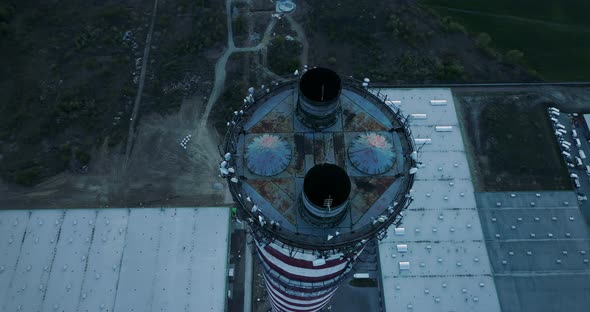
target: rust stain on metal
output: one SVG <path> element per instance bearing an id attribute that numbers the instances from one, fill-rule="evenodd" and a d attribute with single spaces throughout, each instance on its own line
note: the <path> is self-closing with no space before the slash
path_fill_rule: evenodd
<path id="1" fill-rule="evenodd" d="M 294 160 L 292 170 L 288 170 L 293 174 L 298 177 L 302 177 L 304 173 L 305 147 L 305 140 L 303 134 L 297 133 L 294 137 Z"/>
<path id="2" fill-rule="evenodd" d="M 296 198 L 295 182 L 293 178 L 274 178 L 276 179 L 272 179 L 272 182 L 290 197 L 291 200 L 295 200 Z"/>
<path id="3" fill-rule="evenodd" d="M 335 160 L 337 165 L 343 168 L 345 168 L 345 164 L 346 150 L 344 141 L 344 137 L 343 133 L 339 132 L 338 132 L 334 134 L 334 144 Z"/>
<path id="4" fill-rule="evenodd" d="M 292 207 L 295 201 L 290 198 L 284 191 L 273 182 L 273 178 L 269 180 L 248 180 L 249 184 L 264 198 L 275 208 L 282 214 L 290 208 Z"/>
<path id="5" fill-rule="evenodd" d="M 315 164 L 319 164 L 323 163 L 325 159 L 324 142 L 324 138 L 322 133 L 314 133 L 314 138 L 313 142 L 314 150 L 314 158 Z"/>
<path id="6" fill-rule="evenodd" d="M 368 131 L 384 131 L 389 130 L 370 115 L 363 111 L 358 110 L 355 112 L 344 110 L 344 127 L 345 131 L 353 131 L 357 132 Z"/>
<path id="7" fill-rule="evenodd" d="M 285 114 L 281 112 L 270 112 L 249 130 L 252 133 L 284 133 L 291 132 L 293 128 L 292 121 L 292 114 Z"/>
<path id="8" fill-rule="evenodd" d="M 313 143 L 314 145 L 313 138 L 313 134 L 309 133 L 311 134 L 306 134 L 304 137 L 305 141 L 304 142 L 304 148 L 305 154 L 311 155 L 312 153 L 313 155 Z"/>
<path id="9" fill-rule="evenodd" d="M 297 211 L 297 209 L 296 207 L 292 207 L 292 208 L 286 211 L 283 215 L 287 221 L 293 225 L 296 225 L 297 223 L 296 215 Z"/>
<path id="10" fill-rule="evenodd" d="M 343 116 L 343 123 L 344 131 L 353 131 L 357 132 L 372 131 L 384 131 L 388 130 L 388 128 L 370 115 L 364 110 L 356 104 L 351 102 L 350 100 L 342 100 Z"/>
<path id="11" fill-rule="evenodd" d="M 247 183 L 253 188 L 260 194 L 259 190 L 263 188 L 265 183 L 266 183 L 266 180 L 262 179 L 249 179 L 248 178 Z"/>
<path id="12" fill-rule="evenodd" d="M 381 176 L 377 177 L 355 177 L 351 178 L 353 186 L 354 197 L 351 200 L 352 208 L 361 213 L 365 213 L 375 202 L 391 185 L 395 181 L 395 177 L 385 176 Z"/>

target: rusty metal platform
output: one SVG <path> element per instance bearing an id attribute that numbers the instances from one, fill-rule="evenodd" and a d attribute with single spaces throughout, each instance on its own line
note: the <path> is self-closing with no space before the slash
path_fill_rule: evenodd
<path id="1" fill-rule="evenodd" d="M 279 224 L 279 234 L 292 240 L 328 237 L 340 233 L 330 243 L 361 236 L 377 226 L 374 221 L 384 214 L 391 215 L 388 209 L 407 194 L 411 178 L 408 172 L 413 163 L 409 156 L 413 147 L 407 134 L 396 130 L 405 126 L 400 119 L 385 103 L 365 90 L 344 87 L 339 100 L 341 108 L 334 124 L 321 131 L 306 127 L 299 119 L 296 112 L 299 89 L 295 80 L 291 85 L 284 86 L 258 98 L 248 109 L 236 126 L 238 130 L 234 132 L 236 173 L 240 178 L 235 187 L 237 200 L 249 199 L 243 206 L 250 207 L 256 204 L 256 211 L 274 224 L 274 231 Z M 340 223 L 330 228 L 320 227 L 308 223 L 300 215 L 300 200 L 305 174 L 311 167 L 323 163 L 335 164 L 345 169 L 351 180 L 352 190 L 347 214 Z M 249 147 L 255 139 L 260 141 L 263 135 L 271 136 L 276 141 L 287 142 L 282 145 L 283 152 L 269 152 L 270 157 L 280 157 L 266 162 L 251 156 Z M 287 157 L 283 155 L 284 146 L 288 146 L 291 154 Z M 356 145 L 352 159 L 349 151 L 354 141 Z M 248 164 L 249 159 L 257 159 L 255 166 Z M 289 160 L 287 166 L 279 166 L 285 158 Z M 258 167 L 266 165 L 275 167 L 266 169 Z M 245 208 L 248 215 L 251 208 Z M 258 173 L 250 169 L 257 168 Z"/>

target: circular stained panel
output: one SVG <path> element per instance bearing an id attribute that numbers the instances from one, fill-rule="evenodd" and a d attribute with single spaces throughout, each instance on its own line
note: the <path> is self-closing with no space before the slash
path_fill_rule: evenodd
<path id="1" fill-rule="evenodd" d="M 254 174 L 265 176 L 272 176 L 281 172 L 287 168 L 292 157 L 290 144 L 280 136 L 267 134 L 263 134 L 254 138 L 253 138 L 247 146 L 246 153 L 246 165 Z"/>
<path id="2" fill-rule="evenodd" d="M 367 174 L 375 175 L 384 173 L 391 169 L 395 160 L 395 154 L 393 146 L 390 140 L 383 135 L 371 132 L 369 133 L 362 134 L 353 139 L 349 148 L 348 153 L 349 158 L 353 165 L 359 170 Z"/>

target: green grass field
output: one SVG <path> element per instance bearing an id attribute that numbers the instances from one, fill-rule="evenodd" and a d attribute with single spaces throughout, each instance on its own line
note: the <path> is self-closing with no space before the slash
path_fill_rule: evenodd
<path id="1" fill-rule="evenodd" d="M 468 31 L 474 33 L 487 32 L 493 39 L 492 46 L 503 52 L 513 49 L 517 49 L 524 52 L 524 64 L 539 73 L 547 81 L 572 81 L 590 80 L 590 11 L 590 1 L 582 0 L 557 1 L 553 0 L 499 0 L 493 1 L 485 0 L 421 0 L 422 3 L 438 12 L 442 16 L 449 16 L 466 27 Z"/>

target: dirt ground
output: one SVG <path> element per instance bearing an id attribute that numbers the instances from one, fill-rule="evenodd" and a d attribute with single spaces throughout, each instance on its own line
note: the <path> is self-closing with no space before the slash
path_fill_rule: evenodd
<path id="1" fill-rule="evenodd" d="M 548 103 L 546 97 L 536 92 L 476 92 L 478 93 L 456 94 L 456 103 L 458 103 L 458 113 L 463 129 L 463 133 L 469 153 L 470 165 L 476 181 L 476 191 L 502 191 L 559 190 L 571 188 L 565 164 L 560 154 L 546 110 L 547 105 L 554 105 L 554 102 Z"/>
<path id="2" fill-rule="evenodd" d="M 252 256 L 256 258 L 254 258 L 253 265 L 252 298 L 252 312 L 268 312 L 271 306 L 266 293 L 267 292 L 266 288 L 264 284 L 264 279 L 262 275 L 263 273 L 260 261 L 256 256 Z"/>
<path id="3" fill-rule="evenodd" d="M 82 207 L 201 206 L 228 205 L 233 203 L 223 180 L 218 177 L 217 163 L 221 160 L 218 148 L 225 130 L 225 121 L 241 103 L 249 85 L 271 84 L 261 67 L 259 48 L 246 49 L 232 55 L 227 65 L 221 68 L 222 77 L 227 76 L 225 87 L 217 87 L 217 71 L 213 74 L 213 63 L 220 57 L 222 50 L 215 40 L 228 40 L 221 35 L 216 39 L 208 36 L 225 29 L 226 14 L 219 12 L 220 4 L 206 5 L 206 11 L 211 11 L 213 23 L 219 24 L 218 19 L 221 13 L 223 26 L 207 35 L 193 36 L 185 31 L 181 33 L 174 32 L 175 28 L 192 28 L 202 26 L 202 21 L 194 15 L 181 14 L 196 7 L 177 7 L 178 3 L 165 2 L 157 19 L 145 87 L 137 119 L 133 118 L 137 126 L 126 147 L 120 140 L 114 142 L 107 137 L 89 153 L 92 157 L 84 172 L 76 171 L 65 171 L 32 187 L 21 187 L 8 182 L 0 182 L 0 207 L 7 209 L 13 208 L 58 207 Z M 209 115 L 206 103 L 216 87 L 222 96 L 213 106 Z M 209 41 L 205 47 L 200 44 L 203 40 Z M 179 15 L 172 23 L 170 16 Z M 183 98 L 181 105 L 173 104 Z M 253 18 L 256 14 L 244 15 Z M 169 54 L 176 49 L 179 53 Z"/>
<path id="4" fill-rule="evenodd" d="M 131 81 L 136 78 L 138 60 L 130 58 L 132 67 L 117 74 L 129 82 L 120 92 L 128 94 L 123 102 L 112 99 L 104 102 L 71 100 L 64 109 L 77 108 L 80 103 L 108 107 L 107 111 L 86 109 L 117 130 L 113 132 L 77 132 L 75 127 L 63 133 L 52 133 L 40 143 L 21 140 L 23 146 L 46 151 L 42 153 L 30 153 L 18 146 L 18 135 L 0 127 L 0 165 L 7 165 L 9 158 L 16 159 L 22 154 L 26 161 L 43 163 L 49 152 L 56 157 L 72 154 L 76 157 L 66 157 L 66 170 L 56 175 L 48 173 L 41 183 L 31 187 L 18 186 L 9 179 L 0 181 L 0 208 L 65 207 L 108 207 L 221 205 L 232 203 L 223 183 L 217 176 L 218 149 L 228 116 L 240 105 L 248 87 L 266 85 L 281 78 L 269 70 L 267 41 L 278 36 L 290 35 L 304 45 L 299 63 L 313 66 L 326 65 L 346 75 L 369 75 L 374 81 L 397 82 L 427 82 L 447 79 L 448 70 L 454 78 L 492 80 L 507 77 L 517 81 L 529 77 L 523 68 L 502 63 L 478 51 L 468 34 L 443 32 L 439 21 L 421 10 L 413 0 L 398 0 L 386 3 L 360 2 L 350 0 L 316 3 L 298 2 L 294 16 L 282 20 L 268 37 L 262 34 L 271 21 L 272 3 L 262 0 L 232 2 L 245 19 L 248 36 L 242 35 L 245 46 L 234 52 L 220 71 L 228 75 L 221 87 L 217 87 L 215 64 L 227 51 L 227 30 L 225 1 L 161 1 L 156 16 L 144 90 L 139 110 L 129 155 L 124 155 L 129 116 L 137 88 Z M 136 57 L 140 57 L 151 10 L 151 2 L 142 5 L 132 12 L 138 21 Z M 403 22 L 396 21 L 396 27 L 410 27 L 410 34 L 433 32 L 414 43 L 407 37 L 391 37 L 391 14 L 397 14 Z M 569 104 L 570 90 L 556 89 L 546 95 L 549 100 Z M 213 106 L 205 104 L 215 89 L 221 96 Z M 185 150 L 179 143 L 189 135 L 190 139 Z M 70 142 L 64 153 L 60 151 L 61 141 Z M 77 123 L 100 127 L 82 118 Z M 41 138 L 40 132 L 26 134 Z M 28 119 L 35 115 L 24 110 Z M 584 94 L 576 96 L 586 99 L 590 98 Z M 211 107 L 210 115 L 202 115 Z M 94 68 L 92 61 L 86 67 Z M 25 126 L 13 129 L 29 129 Z"/>
<path id="5" fill-rule="evenodd" d="M 103 137 L 110 137 L 111 142 L 121 140 L 126 132 L 130 103 L 137 88 L 134 84 L 138 64 L 136 59 L 141 57 L 147 30 L 144 25 L 149 23 L 152 1 L 131 0 L 90 3 L 78 0 L 52 1 L 38 1 L 34 0 L 14 1 L 1 0 L 0 5 L 1 24 L 0 39 L 0 91 L 2 98 L 0 110 L 0 176 L 5 180 L 26 185 L 31 185 L 67 169 L 80 170 L 90 157 L 90 149 Z M 4 20 L 6 11 L 10 12 L 11 18 Z"/>
<path id="6" fill-rule="evenodd" d="M 154 114 L 144 118 L 139 128 L 133 151 L 126 167 L 124 156 L 113 152 L 106 143 L 99 149 L 95 151 L 95 157 L 87 174 L 62 173 L 32 188 L 17 187 L 13 185 L 5 184 L 0 185 L 0 192 L 7 195 L 0 197 L 0 208 L 43 208 L 82 207 L 205 206 L 228 204 L 232 202 L 226 191 L 224 181 L 217 176 L 216 162 L 221 159 L 217 147 L 220 141 L 215 132 L 208 128 L 196 130 L 194 120 L 194 111 L 202 104 L 200 98 L 185 101 L 178 113 L 164 116 Z M 185 149 L 179 144 L 188 135 L 192 136 Z"/>

